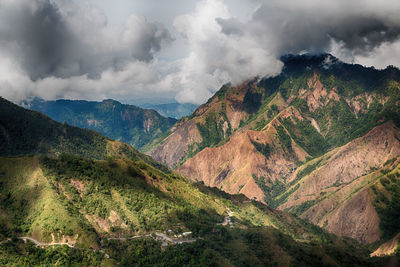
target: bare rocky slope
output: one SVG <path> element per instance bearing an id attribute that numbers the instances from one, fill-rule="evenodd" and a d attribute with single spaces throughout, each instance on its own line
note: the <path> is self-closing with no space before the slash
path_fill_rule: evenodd
<path id="1" fill-rule="evenodd" d="M 304 55 L 283 57 L 285 68 L 280 76 L 259 81 L 251 80 L 237 87 L 226 85 L 204 105 L 199 107 L 193 115 L 180 121 L 167 137 L 154 144 L 148 154 L 159 161 L 175 167 L 181 173 L 195 180 L 231 193 L 242 193 L 250 198 L 293 213 L 336 234 L 352 237 L 364 243 L 372 243 L 394 237 L 400 230 L 385 221 L 393 214 L 393 200 L 399 197 L 396 192 L 399 178 L 398 167 L 400 152 L 399 108 L 400 104 L 400 71 L 391 67 L 381 70 L 343 63 L 329 55 L 315 56 Z M 382 180 L 389 179 L 387 185 Z"/>

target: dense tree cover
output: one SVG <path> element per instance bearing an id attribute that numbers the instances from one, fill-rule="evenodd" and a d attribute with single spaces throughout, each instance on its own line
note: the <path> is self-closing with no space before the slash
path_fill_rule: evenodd
<path id="1" fill-rule="evenodd" d="M 282 148 L 283 149 L 289 154 L 293 154 L 294 152 L 292 146 L 292 142 L 291 138 L 287 133 L 283 127 L 283 126 L 280 125 L 276 127 L 276 128 Z"/>
<path id="2" fill-rule="evenodd" d="M 384 238 L 391 238 L 395 235 L 400 232 L 400 172 L 395 172 L 385 175 L 383 174 L 378 183 L 372 186 L 371 189 L 375 197 L 374 205 L 375 205 L 380 218 L 380 228 L 383 230 Z"/>
<path id="3" fill-rule="evenodd" d="M 88 157 L 97 158 L 102 158 L 106 153 L 107 138 L 93 131 L 88 130 L 84 130 L 55 122 L 40 113 L 26 110 L 0 97 L 0 130 L 0 155 L 4 156 L 32 154 L 37 153 L 51 153 L 64 152 L 74 154 L 80 154 Z"/>
<path id="4" fill-rule="evenodd" d="M 165 118 L 153 110 L 140 108 L 132 105 L 125 105 L 113 100 L 105 100 L 101 102 L 80 101 L 68 100 L 46 101 L 36 99 L 29 104 L 30 109 L 42 112 L 57 121 L 82 128 L 87 128 L 95 130 L 112 139 L 118 140 L 128 143 L 138 149 L 140 149 L 153 140 L 160 137 L 172 127 L 176 120 L 171 118 Z"/>
<path id="5" fill-rule="evenodd" d="M 263 190 L 264 194 L 264 200 L 267 205 L 273 208 L 277 208 L 279 205 L 283 203 L 282 200 L 284 199 L 277 199 L 277 197 L 285 191 L 286 187 L 284 183 L 278 180 L 271 181 L 267 183 L 265 178 L 264 176 L 258 177 L 257 176 L 253 174 L 253 178 L 257 185 Z"/>
<path id="6" fill-rule="evenodd" d="M 246 112 L 250 113 L 254 113 L 257 112 L 260 107 L 262 103 L 262 99 L 263 95 L 262 92 L 258 92 L 253 89 L 254 90 L 248 90 L 245 95 L 243 101 L 243 109 L 247 111 Z"/>
<path id="7" fill-rule="evenodd" d="M 323 136 L 312 126 L 310 121 L 306 120 L 299 120 L 296 118 L 294 118 L 295 123 L 289 118 L 281 121 L 285 126 L 286 129 L 290 132 L 296 143 L 306 150 L 307 153 L 313 157 L 321 155 L 327 151 L 327 145 Z"/>
<path id="8" fill-rule="evenodd" d="M 217 114 L 212 113 L 206 115 L 205 122 L 203 123 L 197 123 L 197 127 L 202 138 L 202 142 L 196 147 L 196 151 L 191 151 L 193 154 L 203 149 L 204 148 L 214 146 L 220 143 L 225 137 L 230 136 L 232 132 L 230 124 L 228 120 L 225 111 L 224 107 L 221 112 Z M 224 123 L 228 124 L 226 130 L 225 128 Z"/>
<path id="9" fill-rule="evenodd" d="M 83 249 L 72 249 L 66 246 L 57 246 L 44 249 L 38 248 L 32 243 L 23 244 L 23 242 L 19 240 L 15 240 L 12 242 L 7 242 L 0 245 L 0 265 L 5 266 L 99 266 L 103 263 L 112 263 L 103 257 L 105 256 L 99 252 Z"/>
<path id="10" fill-rule="evenodd" d="M 8 264 L 27 265 L 31 266 L 38 265 L 57 264 L 71 266 L 79 265 L 94 266 L 106 265 L 111 266 L 381 266 L 386 259 L 368 259 L 367 251 L 352 247 L 352 242 L 345 242 L 340 245 L 332 243 L 322 247 L 314 243 L 299 243 L 275 229 L 267 227 L 260 227 L 248 229 L 231 229 L 219 226 L 215 228 L 214 232 L 207 235 L 193 243 L 180 244 L 169 246 L 162 250 L 161 243 L 151 238 L 136 239 L 124 241 L 118 240 L 104 240 L 104 254 L 84 249 L 71 249 L 67 247 L 58 247 L 43 249 L 36 248 L 31 244 L 24 245 L 18 241 L 10 242 L 0 245 L 0 264 Z M 105 258 L 105 253 L 109 255 L 109 259 Z"/>

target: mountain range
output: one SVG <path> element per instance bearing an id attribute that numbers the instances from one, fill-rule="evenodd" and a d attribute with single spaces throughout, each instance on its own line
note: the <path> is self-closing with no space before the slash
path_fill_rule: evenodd
<path id="1" fill-rule="evenodd" d="M 113 266 L 152 265 L 156 264 L 171 265 L 261 266 L 270 265 L 285 266 L 290 265 L 377 265 L 384 264 L 391 259 L 383 258 L 368 259 L 370 250 L 351 239 L 342 239 L 286 212 L 272 209 L 259 202 L 247 198 L 243 195 L 230 195 L 218 190 L 193 182 L 158 164 L 149 157 L 140 153 L 127 144 L 111 140 L 91 130 L 81 129 L 54 121 L 35 111 L 29 111 L 0 98 L 1 149 L 0 154 L 0 239 L 0 264 L 5 265 L 64 265 Z M 190 238 L 180 237 L 189 234 Z"/>
<path id="2" fill-rule="evenodd" d="M 205 104 L 200 106 L 193 114 L 174 125 L 168 136 L 151 144 L 148 154 L 158 161 L 176 169 L 179 173 L 208 186 L 216 187 L 232 194 L 240 193 L 275 208 L 292 213 L 335 234 L 354 238 L 365 244 L 390 240 L 397 245 L 400 234 L 399 212 L 400 166 L 400 70 L 390 66 L 383 70 L 343 63 L 329 54 L 319 55 L 287 55 L 281 59 L 285 64 L 281 75 L 271 78 L 249 80 L 238 86 L 225 85 Z"/>
<path id="3" fill-rule="evenodd" d="M 152 109 L 156 111 L 161 115 L 165 117 L 169 117 L 177 119 L 188 116 L 192 114 L 198 106 L 190 103 L 176 103 L 156 104 L 152 104 L 147 103 L 139 105 L 140 107 L 148 109 Z"/>
<path id="4" fill-rule="evenodd" d="M 126 105 L 114 100 L 109 99 L 100 102 L 77 100 L 65 100 L 47 101 L 35 98 L 31 101 L 24 101 L 23 106 L 33 110 L 39 111 L 47 115 L 58 122 L 64 122 L 70 125 L 85 128 L 92 129 L 112 139 L 121 141 L 130 144 L 139 150 L 148 143 L 166 133 L 176 121 L 176 119 L 164 117 L 152 109 L 143 109 L 133 105 Z"/>
<path id="5" fill-rule="evenodd" d="M 36 99 L 23 105 L 29 110 L 0 98 L 0 265 L 33 265 L 144 266 L 153 265 L 174 266 L 395 266 L 398 262 L 400 230 L 400 71 L 392 66 L 382 70 L 344 63 L 328 54 L 282 56 L 283 72 L 276 77 L 251 79 L 239 85 L 226 84 L 212 97 L 190 115 L 179 120 L 164 117 L 153 110 L 148 110 L 110 100 L 99 102 L 63 100 L 47 101 Z"/>

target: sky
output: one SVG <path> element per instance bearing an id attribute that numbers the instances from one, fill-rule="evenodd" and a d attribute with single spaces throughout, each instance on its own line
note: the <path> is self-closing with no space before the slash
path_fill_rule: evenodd
<path id="1" fill-rule="evenodd" d="M 0 96 L 16 102 L 37 97 L 49 100 L 64 98 L 73 99 L 100 100 L 112 98 L 128 104 L 140 101 L 157 102 L 203 103 L 225 83 L 238 84 L 254 77 L 270 77 L 280 74 L 283 65 L 279 58 L 286 53 L 330 53 L 345 62 L 355 63 L 382 69 L 389 65 L 400 66 L 400 0 L 335 0 L 331 1 L 309 0 L 101 0 L 0 0 Z"/>

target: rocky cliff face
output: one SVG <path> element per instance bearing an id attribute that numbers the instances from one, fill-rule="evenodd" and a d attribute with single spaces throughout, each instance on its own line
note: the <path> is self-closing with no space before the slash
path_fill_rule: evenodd
<path id="1" fill-rule="evenodd" d="M 220 188 L 229 193 L 243 193 L 249 198 L 261 201 L 273 207 L 289 211 L 325 228 L 334 233 L 355 238 L 366 243 L 377 241 L 385 231 L 380 224 L 384 215 L 380 209 L 377 213 L 377 197 L 380 187 L 371 194 L 371 187 L 382 179 L 382 173 L 394 172 L 400 152 L 399 108 L 400 104 L 400 71 L 391 67 L 381 71 L 356 65 L 344 64 L 334 59 L 334 64 L 325 65 L 328 55 L 318 57 L 302 56 L 289 56 L 284 58 L 285 68 L 280 76 L 259 81 L 249 81 L 237 87 L 225 86 L 206 104 L 202 106 L 190 117 L 180 122 L 176 128 L 149 153 L 157 159 L 171 166 L 177 166 L 178 171 L 194 180 Z M 384 164 L 392 160 L 391 166 Z"/>

